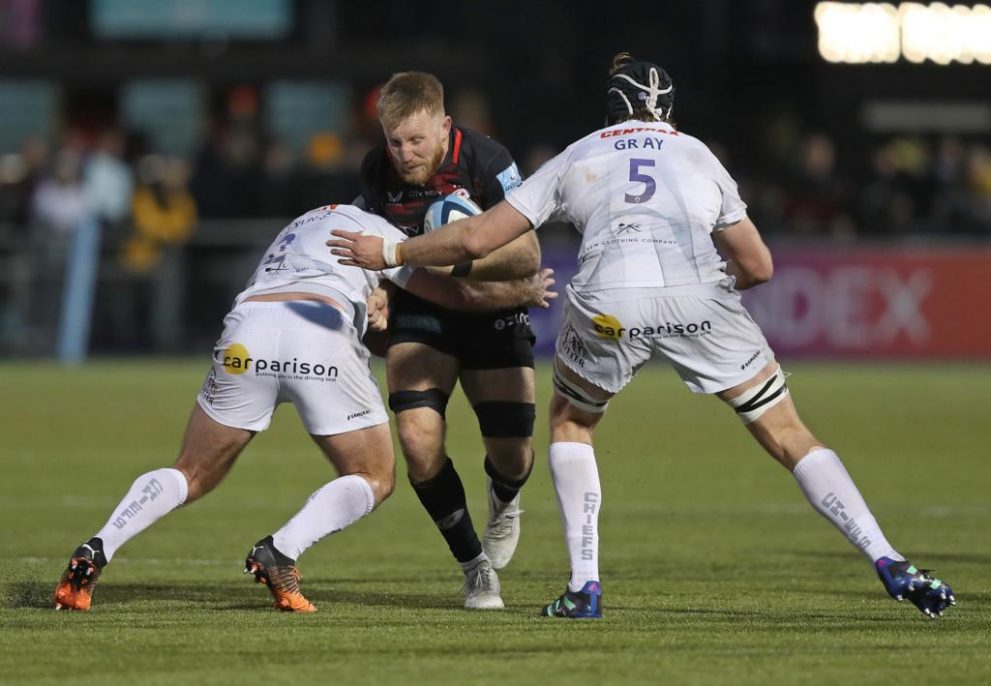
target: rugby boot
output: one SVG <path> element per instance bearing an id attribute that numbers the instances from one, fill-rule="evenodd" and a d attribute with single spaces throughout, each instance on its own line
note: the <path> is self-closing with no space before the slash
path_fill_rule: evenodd
<path id="1" fill-rule="evenodd" d="M 256 582 L 265 584 L 274 598 L 274 607 L 279 611 L 306 613 L 316 612 L 317 608 L 302 594 L 299 587 L 300 575 L 294 560 L 285 556 L 274 547 L 272 536 L 267 536 L 254 545 L 246 558 L 244 573 L 254 575 Z"/>
<path id="2" fill-rule="evenodd" d="M 55 610 L 64 610 L 88 611 L 91 606 L 93 591 L 103 568 L 107 563 L 102 548 L 102 539 L 94 537 L 77 548 L 72 555 L 54 593 Z"/>
<path id="3" fill-rule="evenodd" d="M 883 556 L 875 564 L 876 571 L 890 596 L 898 601 L 909 600 L 928 617 L 934 619 L 941 616 L 948 607 L 957 604 L 951 587 L 931 575 L 932 570 L 917 569 L 910 561 L 897 561 Z"/>
<path id="4" fill-rule="evenodd" d="M 488 494 L 489 512 L 488 519 L 482 540 L 483 550 L 490 561 L 493 569 L 499 570 L 508 565 L 512 558 L 518 543 L 520 534 L 520 515 L 524 512 L 519 508 L 520 498 L 520 493 L 507 503 L 498 498 L 494 491 L 491 479 L 488 479 Z"/>
<path id="5" fill-rule="evenodd" d="M 587 581 L 580 591 L 574 592 L 567 589 L 559 598 L 545 606 L 541 612 L 540 616 L 577 619 L 597 619 L 602 617 L 601 597 L 602 593 L 600 581 Z"/>
<path id="6" fill-rule="evenodd" d="M 503 609 L 504 605 L 501 595 L 501 589 L 498 577 L 489 560 L 483 558 L 473 567 L 465 571 L 465 579 L 463 588 L 464 604 L 465 609 Z"/>

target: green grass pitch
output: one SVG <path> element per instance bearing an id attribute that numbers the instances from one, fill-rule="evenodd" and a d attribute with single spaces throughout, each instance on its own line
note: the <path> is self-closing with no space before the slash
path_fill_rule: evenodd
<path id="1" fill-rule="evenodd" d="M 523 536 L 514 562 L 501 573 L 506 611 L 474 614 L 460 608 L 460 574 L 399 469 L 397 493 L 382 508 L 350 529 L 322 541 L 300 559 L 304 590 L 321 609 L 315 616 L 285 615 L 272 611 L 267 591 L 240 574 L 243 558 L 253 541 L 279 527 L 333 473 L 304 433 L 292 409 L 281 408 L 271 430 L 256 439 L 218 491 L 160 522 L 126 546 L 105 571 L 89 614 L 55 613 L 50 595 L 70 551 L 99 527 L 137 474 L 172 462 L 205 362 L 138 360 L 94 363 L 75 370 L 29 363 L 0 365 L 0 683 L 41 685 L 83 681 L 98 684 L 405 683 L 409 684 L 530 683 L 813 684 L 990 683 L 991 671 L 991 366 L 792 364 L 791 388 L 806 421 L 845 461 L 893 544 L 920 565 L 934 568 L 955 587 L 959 603 L 939 622 L 928 622 L 913 606 L 888 600 L 869 565 L 807 505 L 790 476 L 763 454 L 731 413 L 713 398 L 692 396 L 666 367 L 648 368 L 612 405 L 597 438 L 604 493 L 601 527 L 605 618 L 597 622 L 567 622 L 536 617 L 537 608 L 562 592 L 568 562 L 546 462 L 548 367 L 541 367 L 536 469 L 524 495 Z M 474 418 L 459 392 L 450 409 L 449 449 L 466 484 L 476 527 L 485 524 L 483 456 Z"/>

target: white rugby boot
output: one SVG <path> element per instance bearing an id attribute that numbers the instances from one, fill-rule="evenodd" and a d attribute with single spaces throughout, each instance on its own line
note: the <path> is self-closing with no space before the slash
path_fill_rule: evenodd
<path id="1" fill-rule="evenodd" d="M 483 550 L 491 562 L 492 567 L 497 570 L 506 567 L 514 555 L 520 536 L 520 516 L 524 511 L 519 507 L 520 501 L 520 492 L 508 504 L 499 499 L 494 492 L 491 478 L 488 482 L 488 498 L 489 514 L 482 540 Z"/>
<path id="2" fill-rule="evenodd" d="M 501 595 L 501 589 L 498 577 L 489 560 L 483 556 L 476 565 L 465 571 L 465 579 L 463 588 L 464 600 L 464 608 L 469 609 L 484 610 L 505 608 Z"/>

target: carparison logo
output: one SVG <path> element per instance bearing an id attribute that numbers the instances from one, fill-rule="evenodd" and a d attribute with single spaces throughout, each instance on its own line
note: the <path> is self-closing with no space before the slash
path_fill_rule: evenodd
<path id="1" fill-rule="evenodd" d="M 631 339 L 646 337 L 692 337 L 710 334 L 712 327 L 711 322 L 707 320 L 685 324 L 679 323 L 664 322 L 651 325 L 625 328 L 615 315 L 607 314 L 601 314 L 593 317 L 592 320 L 596 336 L 602 339 L 611 340 L 619 340 L 625 337 Z"/>
<path id="2" fill-rule="evenodd" d="M 290 360 L 283 360 L 260 358 L 253 358 L 244 344 L 232 343 L 224 351 L 217 350 L 217 361 L 222 364 L 225 372 L 234 375 L 240 375 L 252 371 L 259 375 L 294 375 L 336 380 L 339 372 L 337 366 L 311 362 L 294 357 Z"/>

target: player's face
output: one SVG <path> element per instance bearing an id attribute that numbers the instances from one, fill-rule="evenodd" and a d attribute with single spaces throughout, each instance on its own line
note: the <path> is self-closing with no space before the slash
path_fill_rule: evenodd
<path id="1" fill-rule="evenodd" d="M 411 184 L 424 185 L 433 177 L 447 152 L 451 118 L 443 114 L 421 111 L 395 124 L 382 124 L 392 162 L 403 181 Z"/>

